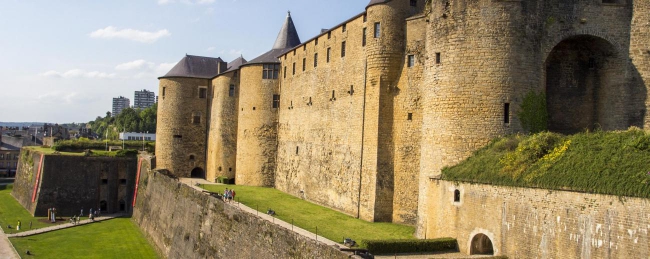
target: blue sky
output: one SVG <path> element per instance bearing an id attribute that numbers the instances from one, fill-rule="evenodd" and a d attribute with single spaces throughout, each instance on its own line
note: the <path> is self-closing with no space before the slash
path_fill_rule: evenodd
<path id="1" fill-rule="evenodd" d="M 250 60 L 270 49 L 289 9 L 302 41 L 318 34 L 321 28 L 329 28 L 363 11 L 369 0 L 102 0 L 58 0 L 0 0 L 0 121 L 87 122 L 111 110 L 112 98 L 121 95 L 133 100 L 133 92 L 142 89 L 158 92 L 158 77 L 163 75 L 186 54 L 216 57 L 229 61 L 241 55 Z"/>

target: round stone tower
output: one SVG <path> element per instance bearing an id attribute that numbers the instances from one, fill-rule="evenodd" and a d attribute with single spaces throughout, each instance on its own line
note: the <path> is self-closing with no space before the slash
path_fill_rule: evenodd
<path id="1" fill-rule="evenodd" d="M 237 185 L 262 186 L 274 186 L 276 164 L 278 112 L 280 100 L 280 63 L 278 56 L 301 43 L 292 20 L 290 14 L 286 18 L 285 22 L 272 49 L 258 57 L 241 66 L 241 77 L 240 81 L 241 87 L 239 94 L 239 111 L 237 139 L 237 172 L 234 177 Z"/>
<path id="2" fill-rule="evenodd" d="M 187 55 L 168 73 L 160 78 L 159 89 L 159 98 L 157 122 L 157 135 L 156 146 L 157 168 L 169 170 L 172 174 L 178 177 L 184 177 L 205 178 L 207 130 L 209 114 L 209 95 L 211 91 L 210 79 L 217 75 L 220 70 L 225 70 L 227 64 L 219 58 L 200 57 Z"/>
<path id="3" fill-rule="evenodd" d="M 367 39 L 366 52 L 367 77 L 366 84 L 366 108 L 364 112 L 364 134 L 363 159 L 359 208 L 359 217 L 365 220 L 374 221 L 392 221 L 393 209 L 394 183 L 393 135 L 394 97 L 397 92 L 397 83 L 404 60 L 404 55 L 406 32 L 406 18 L 411 14 L 409 1 L 371 0 L 366 9 L 366 35 Z"/>

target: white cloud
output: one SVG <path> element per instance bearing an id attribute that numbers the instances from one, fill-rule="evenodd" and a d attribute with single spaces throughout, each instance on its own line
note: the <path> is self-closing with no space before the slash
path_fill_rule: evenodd
<path id="1" fill-rule="evenodd" d="M 176 64 L 177 63 L 160 63 L 160 64 L 156 66 L 155 70 L 156 74 L 161 75 L 163 75 L 171 70 Z"/>
<path id="2" fill-rule="evenodd" d="M 137 60 L 120 64 L 115 67 L 116 70 L 129 70 L 140 69 L 144 67 L 145 65 L 149 66 L 153 66 L 154 64 L 155 63 L 144 61 L 146 60 L 140 59 L 138 60 Z"/>
<path id="3" fill-rule="evenodd" d="M 87 72 L 83 70 L 79 69 L 73 69 L 65 72 L 60 72 L 53 70 L 40 74 L 41 76 L 48 77 L 53 77 L 69 79 L 74 78 L 80 78 L 85 77 L 83 78 L 100 79 L 109 79 L 117 77 L 115 73 L 109 73 L 94 71 Z"/>
<path id="4" fill-rule="evenodd" d="M 152 43 L 158 40 L 163 37 L 167 37 L 171 36 L 171 33 L 165 29 L 154 32 L 141 31 L 133 29 L 124 29 L 118 30 L 118 28 L 112 26 L 108 26 L 108 27 L 91 32 L 89 35 L 91 38 L 95 38 L 110 39 L 117 38 L 130 40 L 145 43 Z"/>
<path id="5" fill-rule="evenodd" d="M 158 0 L 158 4 L 161 5 L 169 4 L 174 3 L 178 3 L 176 2 L 187 4 L 197 4 L 202 5 L 207 4 L 211 4 L 215 2 L 215 0 Z"/>
<path id="6" fill-rule="evenodd" d="M 211 52 L 215 50 L 217 48 L 215 47 L 208 47 L 207 50 L 209 52 Z"/>

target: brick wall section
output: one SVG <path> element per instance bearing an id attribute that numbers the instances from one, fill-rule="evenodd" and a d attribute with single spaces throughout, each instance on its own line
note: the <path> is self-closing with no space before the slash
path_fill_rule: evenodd
<path id="1" fill-rule="evenodd" d="M 429 204 L 431 213 L 427 231 L 427 238 L 448 236 L 457 238 L 461 252 L 467 253 L 472 239 L 476 234 L 483 233 L 491 239 L 496 255 L 506 255 L 512 258 L 647 258 L 650 254 L 650 200 L 643 199 L 540 189 L 505 187 L 466 183 L 455 183 L 442 180 L 431 180 L 430 184 L 431 196 L 437 201 Z M 454 202 L 454 190 L 460 190 L 460 202 Z"/>
<path id="2" fill-rule="evenodd" d="M 238 123 L 237 142 L 237 166 L 236 183 L 240 185 L 261 186 L 274 186 L 274 176 L 276 165 L 278 109 L 272 108 L 273 94 L 279 94 L 279 80 L 269 79 L 262 79 L 263 69 L 263 64 L 254 64 L 241 67 L 241 73 Z"/>
<path id="3" fill-rule="evenodd" d="M 241 211 L 235 206 L 225 206 L 223 202 L 193 189 L 156 172 L 142 172 L 137 204 L 132 217 L 165 258 L 329 258 L 348 258 L 347 254 L 341 252 L 337 249 L 304 237 L 251 214 Z"/>
<path id="4" fill-rule="evenodd" d="M 423 114 L 421 150 L 418 236 L 423 238 L 425 221 L 429 218 L 426 204 L 431 203 L 427 196 L 427 179 L 433 175 L 438 175 L 443 167 L 457 164 L 494 137 L 522 131 L 517 114 L 524 96 L 531 91 L 546 91 L 546 62 L 549 55 L 556 46 L 565 40 L 586 35 L 589 40 L 581 43 L 589 46 L 598 41 L 607 42 L 601 45 L 614 49 L 616 54 L 608 57 L 606 64 L 597 64 L 603 69 L 597 94 L 595 117 L 598 124 L 594 126 L 607 130 L 622 129 L 643 123 L 638 110 L 645 110 L 646 105 L 635 96 L 647 96 L 646 88 L 634 81 L 634 72 L 626 54 L 630 37 L 631 5 L 603 4 L 599 1 L 503 1 L 482 0 L 470 1 L 436 1 L 432 3 L 427 32 L 427 59 L 425 65 L 423 84 L 430 88 L 423 92 Z M 504 103 L 510 103 L 509 123 L 504 123 Z M 563 102 L 568 108 L 572 99 L 567 98 L 548 102 Z M 437 64 L 436 53 L 440 53 L 441 63 Z M 559 113 L 550 116 L 566 116 Z"/>
<path id="5" fill-rule="evenodd" d="M 235 73 L 239 71 L 234 71 L 219 76 L 212 81 L 213 91 L 211 95 L 211 106 L 209 132 L 207 146 L 207 161 L 206 180 L 214 182 L 217 177 L 222 177 L 235 178 L 236 168 L 237 138 L 237 134 L 239 91 L 239 76 L 235 77 Z M 234 96 L 230 96 L 230 84 L 235 86 Z"/>
<path id="6" fill-rule="evenodd" d="M 362 45 L 362 28 L 366 26 L 361 16 L 347 23 L 345 33 L 340 26 L 332 30 L 329 40 L 327 34 L 319 36 L 317 46 L 314 40 L 305 43 L 306 47 L 297 47 L 295 56 L 292 51 L 281 57 L 281 71 L 286 67 L 287 75 L 281 74 L 281 103 L 279 111 L 278 150 L 278 162 L 275 187 L 282 191 L 344 212 L 356 216 L 360 194 L 359 185 L 364 99 L 365 59 L 365 49 Z M 341 58 L 341 44 L 346 41 L 346 56 Z M 318 67 L 314 67 L 314 53 L 318 54 Z M 327 51 L 330 47 L 330 61 L 327 63 Z M 305 71 L 302 71 L 303 58 L 306 59 Z M 292 69 L 295 61 L 297 70 L 294 76 Z M 352 86 L 353 92 L 349 93 Z"/>
<path id="7" fill-rule="evenodd" d="M 130 212 L 137 169 L 136 158 L 96 157 L 46 155 L 44 158 L 39 187 L 35 203 L 31 202 L 33 187 L 35 183 L 40 153 L 22 149 L 26 158 L 21 160 L 12 195 L 31 213 L 36 216 L 46 216 L 48 208 L 55 207 L 62 216 L 78 215 L 83 207 L 86 213 L 91 208 L 98 209 L 101 201 L 107 201 L 107 209 L 103 212 L 112 213 L 120 212 L 120 201 L 124 201 L 125 212 Z M 29 162 L 30 155 L 33 160 L 33 164 Z M 102 179 L 106 179 L 106 183 L 102 184 Z M 125 183 L 120 182 L 123 178 Z"/>
<path id="8" fill-rule="evenodd" d="M 192 170 L 198 167 L 205 171 L 206 167 L 206 153 L 207 131 L 208 98 L 199 99 L 199 87 L 206 87 L 209 94 L 211 89 L 209 80 L 186 78 L 166 78 L 160 80 L 159 92 L 161 96 L 159 97 L 157 127 L 156 152 L 158 159 L 158 166 L 167 170 L 180 177 L 190 177 Z M 193 123 L 193 114 L 200 114 L 201 118 L 198 124 Z M 194 160 L 190 160 L 190 156 L 194 156 Z M 178 138 L 173 136 L 183 136 Z"/>

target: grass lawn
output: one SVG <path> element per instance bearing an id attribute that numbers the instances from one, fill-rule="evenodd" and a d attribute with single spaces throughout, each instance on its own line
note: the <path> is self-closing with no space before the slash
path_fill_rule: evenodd
<path id="1" fill-rule="evenodd" d="M 318 234 L 336 242 L 342 243 L 344 237 L 348 237 L 354 239 L 358 244 L 362 240 L 395 239 L 414 239 L 414 227 L 391 223 L 376 223 L 360 220 L 337 211 L 318 205 L 309 202 L 284 193 L 275 189 L 270 188 L 228 185 L 202 185 L 201 187 L 207 190 L 215 192 L 223 193 L 225 188 L 234 189 L 236 192 L 236 199 L 242 203 L 254 209 L 258 209 L 261 213 L 265 213 L 269 207 L 276 212 L 276 217 L 282 220 L 293 224 L 304 229 L 315 233 L 318 227 Z"/>
<path id="2" fill-rule="evenodd" d="M 13 185 L 0 186 L 0 225 L 5 233 L 17 233 L 15 228 L 18 220 L 21 220 L 22 224 L 21 231 L 17 231 L 19 232 L 29 231 L 29 223 L 32 222 L 32 229 L 34 229 L 52 226 L 57 224 L 42 222 L 40 221 L 46 219 L 46 217 L 34 217 L 17 202 L 11 194 Z M 11 225 L 13 229 L 7 229 L 7 225 Z M 65 223 L 64 221 L 58 221 L 58 224 Z"/>
<path id="3" fill-rule="evenodd" d="M 22 238 L 9 238 L 18 252 L 25 258 L 114 258 L 118 259 L 129 258 L 159 258 L 155 251 L 135 224 L 128 218 L 118 218 L 114 219 L 46 233 Z M 28 249 L 33 256 L 28 256 L 24 254 Z"/>

